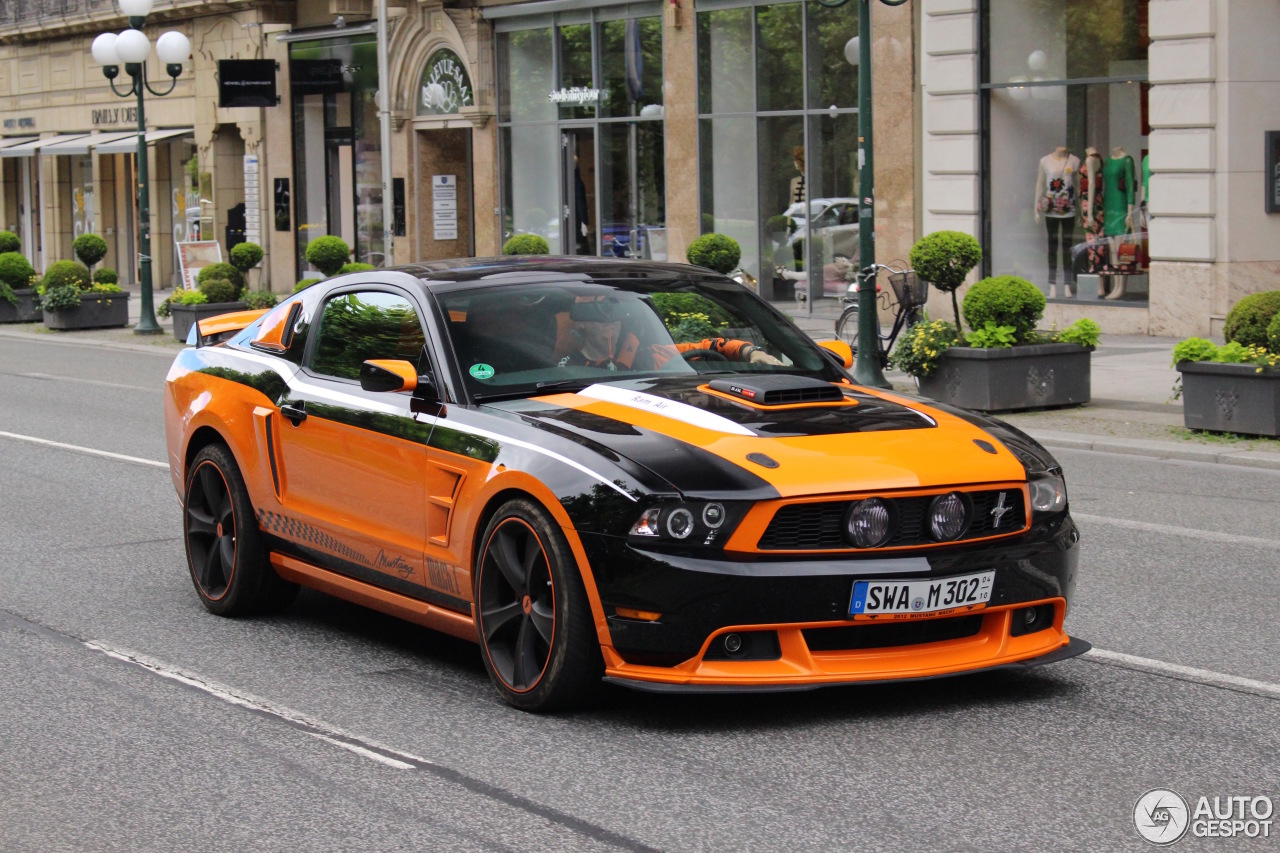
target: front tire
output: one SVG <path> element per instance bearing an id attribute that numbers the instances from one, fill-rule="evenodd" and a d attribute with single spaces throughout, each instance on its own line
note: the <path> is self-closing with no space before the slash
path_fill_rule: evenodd
<path id="1" fill-rule="evenodd" d="M 265 546 L 243 478 L 228 448 L 220 444 L 213 444 L 201 450 L 194 459 L 188 474 L 184 500 L 184 537 L 190 574 L 202 603 L 212 613 L 230 617 L 277 610 L 287 606 L 297 593 L 298 587 L 279 578 L 269 563 Z"/>
<path id="2" fill-rule="evenodd" d="M 476 622 L 485 667 L 504 701 L 524 711 L 543 712 L 570 708 L 583 704 L 598 689 L 603 668 L 598 639 L 576 562 L 562 532 L 542 507 L 523 497 L 503 504 L 491 519 L 483 535 L 475 579 Z"/>
<path id="3" fill-rule="evenodd" d="M 836 323 L 835 330 L 836 337 L 849 345 L 856 355 L 857 349 L 857 343 L 859 327 L 859 309 L 857 305 L 853 305 L 845 309 Z"/>

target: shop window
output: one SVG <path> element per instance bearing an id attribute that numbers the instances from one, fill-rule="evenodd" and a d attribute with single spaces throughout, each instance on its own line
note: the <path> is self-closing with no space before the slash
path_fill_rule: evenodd
<path id="1" fill-rule="evenodd" d="M 555 88 L 552 30 L 548 27 L 502 33 L 498 40 L 500 121 L 548 121 L 557 118 L 556 104 L 547 97 Z"/>
<path id="2" fill-rule="evenodd" d="M 1147 198 L 1147 0 L 1066 0 L 1062 2 L 987 0 L 984 6 L 984 223 L 985 270 L 990 274 L 1014 274 L 1036 283 L 1050 299 L 1093 300 L 1103 297 L 1119 302 L 1143 304 L 1147 298 L 1148 235 Z"/>

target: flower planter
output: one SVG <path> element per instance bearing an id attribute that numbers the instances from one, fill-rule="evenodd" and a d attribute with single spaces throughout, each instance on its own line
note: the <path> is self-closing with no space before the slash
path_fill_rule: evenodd
<path id="1" fill-rule="evenodd" d="M 1176 365 L 1182 376 L 1182 395 L 1185 426 L 1189 429 L 1204 430 L 1276 437 L 1280 437 L 1280 371 L 1268 370 L 1259 373 L 1255 365 L 1184 361 Z"/>
<path id="2" fill-rule="evenodd" d="M 7 323 L 15 323 L 38 322 L 42 319 L 42 313 L 36 302 L 37 290 L 30 288 L 12 290 L 18 301 L 17 307 L 6 300 L 0 298 L 0 324 Z"/>
<path id="3" fill-rule="evenodd" d="M 222 314 L 246 310 L 248 306 L 246 302 L 236 301 L 237 302 L 182 305 L 169 304 L 174 326 L 174 337 L 179 341 L 185 342 L 193 325 L 198 321 Z"/>
<path id="4" fill-rule="evenodd" d="M 932 375 L 920 379 L 919 390 L 922 395 L 952 405 L 984 411 L 1006 411 L 1082 404 L 1089 402 L 1091 381 L 1091 349 L 1077 344 L 1053 343 L 1000 348 L 950 347 L 941 355 L 939 366 Z"/>
<path id="5" fill-rule="evenodd" d="M 131 294 L 127 292 L 115 293 L 84 293 L 80 295 L 81 304 L 78 308 L 55 312 L 43 311 L 43 319 L 47 328 L 58 330 L 73 330 L 108 327 L 126 327 L 129 321 L 128 300 Z"/>

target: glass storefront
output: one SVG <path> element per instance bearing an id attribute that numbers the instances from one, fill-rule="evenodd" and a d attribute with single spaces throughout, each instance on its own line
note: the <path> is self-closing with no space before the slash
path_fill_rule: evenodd
<path id="1" fill-rule="evenodd" d="M 498 25 L 497 48 L 503 240 L 518 233 L 537 234 L 546 239 L 553 254 L 583 254 L 666 259 L 666 209 L 661 5 L 655 3 L 615 8 L 566 12 L 529 19 L 504 19 Z"/>
<path id="2" fill-rule="evenodd" d="M 1037 284 L 1052 299 L 1075 300 L 1107 299 L 1143 305 L 1147 299 L 1147 155 L 1148 145 L 1147 92 L 1148 0 L 983 0 L 984 242 L 988 275 L 1016 274 Z"/>
<path id="3" fill-rule="evenodd" d="M 701 227 L 704 233 L 713 231 L 734 237 L 742 247 L 741 267 L 757 279 L 762 296 L 785 299 L 796 293 L 806 296 L 810 305 L 818 298 L 839 296 L 847 287 L 846 272 L 856 267 L 859 254 L 857 149 L 858 143 L 857 3 L 831 8 L 812 1 L 779 3 L 702 2 L 697 17 Z"/>
<path id="4" fill-rule="evenodd" d="M 381 170 L 382 143 L 375 99 L 377 88 L 376 40 L 372 34 L 292 43 L 290 53 L 294 140 L 294 191 L 297 267 L 300 278 L 309 269 L 305 259 L 306 245 L 320 235 L 341 236 L 353 250 L 355 260 L 381 267 L 385 258 Z"/>

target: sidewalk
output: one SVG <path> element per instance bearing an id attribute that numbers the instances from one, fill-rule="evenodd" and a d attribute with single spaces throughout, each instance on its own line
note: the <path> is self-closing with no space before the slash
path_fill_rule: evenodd
<path id="1" fill-rule="evenodd" d="M 1051 448 L 1084 449 L 1168 459 L 1205 462 L 1280 470 L 1280 441 L 1264 439 L 1239 439 L 1192 433 L 1183 428 L 1182 402 L 1171 399 L 1178 374 L 1170 365 L 1174 338 L 1104 335 L 1092 358 L 1092 401 L 1084 406 L 1036 412 L 1003 414 L 998 416 L 1019 427 Z M 160 318 L 163 335 L 136 335 L 131 328 L 60 332 L 49 331 L 41 324 L 0 325 L 0 339 L 54 340 L 88 346 L 149 352 L 170 357 L 184 346 L 172 337 L 172 320 Z M 837 305 L 819 304 L 812 314 L 789 302 L 775 305 L 815 340 L 833 339 Z M 916 393 L 913 377 L 890 369 L 885 376 L 900 393 Z M 141 305 L 136 290 L 130 300 L 131 323 L 138 321 Z M 157 305 L 172 292 L 167 290 L 154 293 Z"/>

